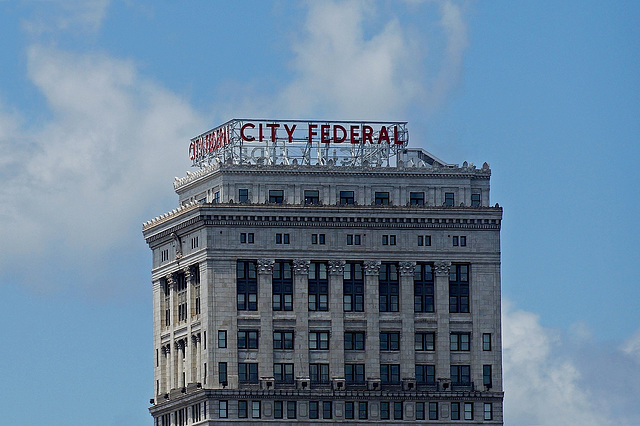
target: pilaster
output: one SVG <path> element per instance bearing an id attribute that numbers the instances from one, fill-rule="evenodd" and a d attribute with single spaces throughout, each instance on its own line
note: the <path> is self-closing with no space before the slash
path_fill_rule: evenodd
<path id="1" fill-rule="evenodd" d="M 257 263 L 258 275 L 258 308 L 260 316 L 260 327 L 258 357 L 259 363 L 258 372 L 259 378 L 273 378 L 273 321 L 272 298 L 272 275 L 274 263 L 274 259 L 258 259 Z"/>
<path id="2" fill-rule="evenodd" d="M 330 260 L 328 265 L 329 273 L 328 277 L 329 281 L 329 308 L 332 320 L 330 346 L 330 364 L 329 369 L 331 377 L 344 379 L 344 323 L 343 300 L 343 282 L 345 261 L 339 260 Z"/>
<path id="3" fill-rule="evenodd" d="M 367 325 L 365 365 L 365 374 L 368 380 L 380 380 L 380 345 L 379 340 L 380 336 L 379 317 L 379 272 L 381 261 L 370 261 L 364 261 L 365 279 L 365 310 L 367 317 Z"/>
<path id="4" fill-rule="evenodd" d="M 450 364 L 451 360 L 450 353 L 450 325 L 449 302 L 449 273 L 451 262 L 440 261 L 434 263 L 434 270 L 435 274 L 434 281 L 436 302 L 435 300 L 438 323 L 438 331 L 436 335 L 436 379 L 440 381 L 448 382 L 450 378 Z"/>
<path id="5" fill-rule="evenodd" d="M 399 262 L 400 308 L 400 313 L 402 324 L 401 347 L 400 346 L 401 355 L 400 359 L 401 363 L 401 370 L 400 374 L 402 379 L 415 379 L 415 357 L 414 338 L 415 334 L 414 303 L 414 291 L 413 278 L 416 262 Z"/>
<path id="6" fill-rule="evenodd" d="M 294 362 L 294 373 L 296 378 L 309 379 L 309 360 L 308 337 L 308 276 L 310 261 L 296 258 L 293 262 L 294 292 L 294 311 L 296 314 L 296 322 L 294 343 L 295 347 Z"/>

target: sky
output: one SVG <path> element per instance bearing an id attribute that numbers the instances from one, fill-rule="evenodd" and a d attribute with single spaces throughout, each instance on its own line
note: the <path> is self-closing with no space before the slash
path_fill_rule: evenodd
<path id="1" fill-rule="evenodd" d="M 153 396 L 151 282 L 151 254 L 141 234 L 141 224 L 178 206 L 172 180 L 189 170 L 188 139 L 233 118 L 409 121 L 410 146 L 423 148 L 449 163 L 491 164 L 491 201 L 504 207 L 502 238 L 503 347 L 506 425 L 640 425 L 640 278 L 634 267 L 640 265 L 640 177 L 640 2 L 628 1 L 336 1 L 238 1 L 144 2 L 135 0 L 53 1 L 0 1 L 0 308 L 6 344 L 0 356 L 0 406 L 5 424 L 98 425 L 152 425 L 147 402 Z"/>

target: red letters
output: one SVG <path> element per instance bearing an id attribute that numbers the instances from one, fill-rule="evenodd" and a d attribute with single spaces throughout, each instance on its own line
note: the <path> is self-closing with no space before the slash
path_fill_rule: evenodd
<path id="1" fill-rule="evenodd" d="M 288 137 L 288 141 L 291 143 L 293 140 L 293 132 L 295 131 L 296 125 L 294 124 L 290 130 L 287 124 L 284 124 L 284 127 L 287 133 Z"/>
<path id="2" fill-rule="evenodd" d="M 359 126 L 355 126 L 353 125 L 351 126 L 350 127 L 350 140 L 351 144 L 358 144 L 359 142 L 359 138 L 358 140 L 359 135 L 358 130 L 359 130 Z"/>
<path id="3" fill-rule="evenodd" d="M 266 124 L 266 127 L 271 128 L 271 142 L 275 142 L 276 140 L 276 130 L 280 125 L 276 123 L 269 123 L 271 124 Z"/>
<path id="4" fill-rule="evenodd" d="M 313 139 L 313 135 L 314 137 L 317 133 L 313 130 L 319 126 L 316 124 L 311 124 L 311 122 L 308 126 L 309 139 L 310 143 Z"/>
<path id="5" fill-rule="evenodd" d="M 254 141 L 255 139 L 255 137 L 245 135 L 245 129 L 248 127 L 253 129 L 256 126 L 252 123 L 245 123 L 241 128 L 240 135 L 241 133 L 241 138 L 245 141 Z"/>
<path id="6" fill-rule="evenodd" d="M 367 141 L 371 144 L 373 143 L 373 139 L 372 134 L 373 136 L 373 131 L 372 127 L 367 125 L 363 125 L 363 143 L 367 143 Z"/>
<path id="7" fill-rule="evenodd" d="M 346 130 L 343 126 L 339 125 L 334 125 L 333 130 L 333 142 L 336 143 L 343 143 L 346 138 L 346 134 L 347 134 Z M 338 129 L 340 129 L 342 133 L 342 136 L 338 139 L 337 132 Z"/>
<path id="8" fill-rule="evenodd" d="M 329 134 L 330 125 L 321 125 L 320 127 L 321 139 L 321 143 L 330 143 Z"/>

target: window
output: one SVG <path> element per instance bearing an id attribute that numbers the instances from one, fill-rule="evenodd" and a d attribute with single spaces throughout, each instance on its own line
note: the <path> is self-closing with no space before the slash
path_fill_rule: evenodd
<path id="1" fill-rule="evenodd" d="M 276 244 L 290 244 L 290 234 L 286 233 L 284 234 L 280 233 L 276 233 L 275 238 L 276 236 L 275 240 Z"/>
<path id="2" fill-rule="evenodd" d="M 161 262 L 164 262 L 168 260 L 169 258 L 169 250 L 167 249 L 165 249 L 161 251 Z"/>
<path id="3" fill-rule="evenodd" d="M 241 418 L 246 418 L 248 417 L 247 408 L 247 404 L 248 402 L 244 400 L 239 400 L 238 403 L 238 417 Z"/>
<path id="4" fill-rule="evenodd" d="M 220 202 L 220 192 L 218 191 L 217 191 L 214 193 L 213 202 L 214 203 L 216 204 Z"/>
<path id="5" fill-rule="evenodd" d="M 363 268 L 362 263 L 350 262 L 346 262 L 343 274 L 343 308 L 345 312 L 364 312 L 364 285 Z"/>
<path id="6" fill-rule="evenodd" d="M 466 236 L 453 236 L 452 242 L 453 246 L 463 246 L 463 247 L 467 245 L 467 241 Z"/>
<path id="7" fill-rule="evenodd" d="M 310 364 L 309 368 L 310 374 L 310 381 L 313 383 L 329 383 L 329 364 Z"/>
<path id="8" fill-rule="evenodd" d="M 410 205 L 413 206 L 424 206 L 424 192 L 410 192 Z"/>
<path id="9" fill-rule="evenodd" d="M 375 205 L 389 205 L 389 193 L 387 192 L 375 192 Z"/>
<path id="10" fill-rule="evenodd" d="M 483 365 L 483 385 L 489 390 L 492 386 L 492 366 L 490 365 Z"/>
<path id="11" fill-rule="evenodd" d="M 274 331 L 273 336 L 273 349 L 292 350 L 294 349 L 294 331 Z"/>
<path id="12" fill-rule="evenodd" d="M 201 421 L 201 416 L 200 405 L 199 403 L 191 406 L 192 416 L 192 418 L 193 422 L 197 422 Z"/>
<path id="13" fill-rule="evenodd" d="M 392 263 L 382 263 L 379 272 L 379 296 L 380 312 L 399 312 L 399 283 L 398 278 L 397 265 Z"/>
<path id="14" fill-rule="evenodd" d="M 290 419 L 295 419 L 297 414 L 296 411 L 296 401 L 288 401 L 287 404 L 287 418 Z"/>
<path id="15" fill-rule="evenodd" d="M 380 332 L 380 351 L 400 351 L 400 332 Z"/>
<path id="16" fill-rule="evenodd" d="M 416 420 L 425 420 L 425 403 L 423 402 L 416 402 L 415 407 L 416 405 Z"/>
<path id="17" fill-rule="evenodd" d="M 321 331 L 319 332 L 309 332 L 309 350 L 329 350 L 329 331 Z"/>
<path id="18" fill-rule="evenodd" d="M 481 198 L 480 200 L 481 194 L 477 193 L 475 193 L 471 195 L 471 206 L 474 207 L 478 207 L 480 206 Z"/>
<path id="19" fill-rule="evenodd" d="M 453 236 L 452 241 L 452 245 L 454 246 L 458 246 L 459 244 L 458 240 L 458 236 Z"/>
<path id="20" fill-rule="evenodd" d="M 435 365 L 428 365 L 416 364 L 415 368 L 416 376 L 416 380 L 417 384 L 421 384 L 423 385 L 427 384 L 431 385 L 436 383 L 435 372 Z"/>
<path id="21" fill-rule="evenodd" d="M 465 402 L 464 405 L 464 420 L 473 420 L 473 403 L 469 402 Z"/>
<path id="22" fill-rule="evenodd" d="M 274 418 L 277 419 L 282 419 L 283 417 L 283 401 L 274 401 Z"/>
<path id="23" fill-rule="evenodd" d="M 328 311 L 328 287 L 327 264 L 319 262 L 311 262 L 309 266 L 308 281 L 308 311 Z"/>
<path id="24" fill-rule="evenodd" d="M 383 235 L 382 238 L 382 245 L 396 245 L 396 235 Z"/>
<path id="25" fill-rule="evenodd" d="M 429 235 L 421 236 L 423 235 L 419 235 L 417 236 L 418 242 L 418 246 L 431 246 L 431 236 Z"/>
<path id="26" fill-rule="evenodd" d="M 166 327 L 170 326 L 171 322 L 171 303 L 170 296 L 171 288 L 169 282 L 164 279 L 162 287 L 164 298 L 164 326 Z"/>
<path id="27" fill-rule="evenodd" d="M 454 332 L 456 333 L 451 333 L 450 338 L 450 351 L 470 351 L 470 333 L 464 333 Z"/>
<path id="28" fill-rule="evenodd" d="M 182 272 L 177 274 L 176 275 L 176 287 L 178 302 L 178 321 L 187 321 L 187 286 L 185 274 Z"/>
<path id="29" fill-rule="evenodd" d="M 470 385 L 470 365 L 453 365 L 450 367 L 451 379 L 452 385 Z"/>
<path id="30" fill-rule="evenodd" d="M 284 416 L 284 411 L 285 401 L 274 401 L 274 419 L 282 419 Z M 286 401 L 286 417 L 289 419 L 296 419 L 296 401 Z"/>
<path id="31" fill-rule="evenodd" d="M 345 379 L 347 383 L 364 383 L 365 379 L 365 368 L 364 364 L 345 364 Z"/>
<path id="32" fill-rule="evenodd" d="M 449 308 L 451 313 L 469 313 L 469 264 L 454 264 L 450 266 L 449 287 Z"/>
<path id="33" fill-rule="evenodd" d="M 261 416 L 261 402 L 259 401 L 252 401 L 252 418 L 260 418 Z"/>
<path id="34" fill-rule="evenodd" d="M 359 234 L 348 234 L 347 237 L 347 245 L 361 245 L 361 235 Z"/>
<path id="35" fill-rule="evenodd" d="M 493 420 L 493 416 L 492 403 L 484 403 L 484 420 Z"/>
<path id="36" fill-rule="evenodd" d="M 429 420 L 437 420 L 438 418 L 438 403 L 436 402 L 430 402 L 429 405 Z"/>
<path id="37" fill-rule="evenodd" d="M 218 348 L 227 348 L 227 331 L 225 330 L 219 330 L 218 333 Z"/>
<path id="38" fill-rule="evenodd" d="M 354 191 L 340 191 L 340 204 L 343 205 L 353 205 L 354 203 Z"/>
<path id="39" fill-rule="evenodd" d="M 237 333 L 237 345 L 238 349 L 258 349 L 258 330 L 239 330 Z"/>
<path id="40" fill-rule="evenodd" d="M 238 379 L 240 383 L 258 383 L 258 363 L 238 363 Z"/>
<path id="41" fill-rule="evenodd" d="M 368 402 L 364 401 L 366 402 L 359 402 L 358 405 L 358 419 L 363 420 L 368 418 Z"/>
<path id="42" fill-rule="evenodd" d="M 193 282 L 192 280 L 193 286 L 194 296 L 195 314 L 198 315 L 201 313 L 200 294 L 200 278 L 199 265 L 195 265 L 192 269 L 191 274 L 192 272 Z"/>
<path id="43" fill-rule="evenodd" d="M 445 195 L 445 200 L 444 205 L 447 206 L 454 206 L 455 203 L 454 194 L 453 192 L 446 192 Z"/>
<path id="44" fill-rule="evenodd" d="M 257 311 L 257 280 L 256 265 L 255 261 L 237 261 L 237 310 L 242 310 Z"/>
<path id="45" fill-rule="evenodd" d="M 491 334 L 489 333 L 483 333 L 482 338 L 483 351 L 491 351 Z"/>
<path id="46" fill-rule="evenodd" d="M 344 350 L 365 350 L 365 332 L 344 332 Z"/>
<path id="47" fill-rule="evenodd" d="M 399 420 L 403 419 L 403 404 L 400 400 L 399 402 L 395 402 L 393 403 L 394 411 L 394 418 L 395 420 Z"/>
<path id="48" fill-rule="evenodd" d="M 191 238 L 191 248 L 194 249 L 198 248 L 199 244 L 199 240 L 198 236 L 196 236 Z"/>
<path id="49" fill-rule="evenodd" d="M 269 203 L 282 204 L 283 204 L 284 200 L 284 191 L 282 190 L 269 190 Z"/>
<path id="50" fill-rule="evenodd" d="M 309 404 L 309 418 L 312 419 L 319 419 L 319 402 L 317 401 L 310 401 Z"/>
<path id="51" fill-rule="evenodd" d="M 323 419 L 332 419 L 332 402 L 330 401 L 323 401 L 322 405 L 323 407 Z"/>
<path id="52" fill-rule="evenodd" d="M 325 234 L 312 234 L 311 243 L 313 244 L 317 244 L 324 245 L 325 243 L 326 237 L 325 239 Z"/>
<path id="53" fill-rule="evenodd" d="M 429 263 L 419 263 L 415 265 L 414 276 L 414 312 L 434 312 L 434 286 L 433 265 Z"/>
<path id="54" fill-rule="evenodd" d="M 248 201 L 248 189 L 239 189 L 238 198 L 239 203 L 247 203 Z"/>
<path id="55" fill-rule="evenodd" d="M 281 383 L 293 383 L 294 379 L 294 365 L 291 363 L 275 363 L 274 366 L 274 378 L 276 382 Z"/>
<path id="56" fill-rule="evenodd" d="M 451 419 L 454 420 L 460 420 L 460 403 L 456 402 L 452 402 L 451 405 Z"/>
<path id="57" fill-rule="evenodd" d="M 305 190 L 304 193 L 304 204 L 309 205 L 315 205 L 319 204 L 319 191 L 315 190 Z"/>
<path id="58" fill-rule="evenodd" d="M 272 305 L 274 311 L 293 311 L 293 283 L 291 262 L 287 261 L 276 261 L 273 268 L 272 283 Z"/>
<path id="59" fill-rule="evenodd" d="M 382 420 L 386 420 L 390 419 L 390 414 L 389 407 L 390 403 L 386 401 L 382 401 L 381 403 L 380 401 L 380 417 Z"/>
<path id="60" fill-rule="evenodd" d="M 240 236 L 240 243 L 242 244 L 246 244 L 246 243 L 250 244 L 254 244 L 254 233 L 241 233 Z"/>
<path id="61" fill-rule="evenodd" d="M 227 380 L 227 363 L 225 362 L 219 362 L 218 365 L 218 375 L 219 383 L 223 386 L 227 386 L 228 381 Z"/>
<path id="62" fill-rule="evenodd" d="M 380 366 L 381 382 L 384 384 L 392 384 L 400 382 L 400 364 L 381 364 Z"/>
<path id="63" fill-rule="evenodd" d="M 422 333 L 415 333 L 415 351 L 435 351 L 435 332 L 430 332 Z"/>
<path id="64" fill-rule="evenodd" d="M 354 419 L 354 402 L 352 401 L 349 401 L 345 402 L 345 419 Z"/>
<path id="65" fill-rule="evenodd" d="M 219 401 L 219 418 L 228 418 L 228 401 L 226 400 L 223 400 Z"/>

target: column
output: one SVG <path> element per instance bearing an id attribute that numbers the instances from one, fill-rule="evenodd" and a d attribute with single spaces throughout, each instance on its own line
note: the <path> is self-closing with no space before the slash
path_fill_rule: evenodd
<path id="1" fill-rule="evenodd" d="M 258 307 L 260 315 L 260 328 L 258 358 L 259 366 L 259 378 L 273 378 L 273 323 L 272 300 L 272 275 L 274 259 L 258 259 L 257 265 L 258 273 Z"/>
<path id="2" fill-rule="evenodd" d="M 184 339 L 185 349 L 184 367 L 185 377 L 185 385 L 194 382 L 192 375 L 192 370 L 193 364 L 192 353 L 195 349 L 195 347 L 188 344 L 188 337 Z M 187 322 L 190 323 L 191 321 L 191 302 L 190 298 L 191 292 L 191 286 L 193 277 L 191 271 L 189 267 L 185 267 L 183 270 L 185 277 L 185 282 L 187 289 L 187 294 L 186 298 L 187 302 Z"/>
<path id="3" fill-rule="evenodd" d="M 329 267 L 329 308 L 332 320 L 331 326 L 330 353 L 330 377 L 344 379 L 344 323 L 343 300 L 343 282 L 345 261 L 339 260 L 330 260 L 328 265 Z"/>
<path id="4" fill-rule="evenodd" d="M 367 324 L 365 364 L 365 375 L 368 380 L 375 379 L 379 381 L 380 377 L 380 349 L 379 336 L 380 332 L 379 323 L 379 270 L 381 263 L 380 261 L 364 261 L 365 277 L 365 310 L 367 318 Z"/>
<path id="5" fill-rule="evenodd" d="M 305 379 L 309 379 L 309 360 L 308 337 L 308 276 L 310 261 L 299 259 L 293 259 L 294 286 L 294 311 L 296 315 L 296 324 L 294 342 L 295 347 L 294 372 L 296 378 Z"/>
<path id="6" fill-rule="evenodd" d="M 401 362 L 401 379 L 415 379 L 415 354 L 414 337 L 415 333 L 414 296 L 414 287 L 413 276 L 415 269 L 416 262 L 399 262 L 400 284 L 400 314 L 402 322 L 402 327 L 401 342 L 400 346 L 401 354 L 400 358 Z"/>
<path id="7" fill-rule="evenodd" d="M 177 318 L 175 315 L 175 294 L 176 282 L 173 274 L 167 274 L 166 279 L 167 285 L 169 289 L 170 298 L 169 302 L 170 312 L 169 319 L 170 317 L 170 327 L 171 333 L 173 336 L 173 331 L 175 326 L 175 322 Z M 169 376 L 167 381 L 168 389 L 174 389 L 177 385 L 175 379 L 176 362 L 175 357 L 176 350 L 174 353 L 169 352 L 171 362 L 169 364 Z"/>
<path id="8" fill-rule="evenodd" d="M 449 276 L 450 262 L 439 261 L 434 263 L 436 308 L 438 327 L 436 337 L 436 378 L 439 382 L 442 379 L 447 379 L 444 381 L 449 382 L 450 376 L 450 328 L 449 323 L 450 319 L 449 308 Z"/>

